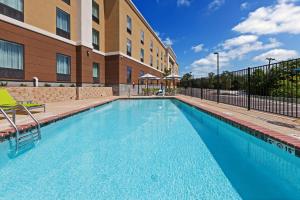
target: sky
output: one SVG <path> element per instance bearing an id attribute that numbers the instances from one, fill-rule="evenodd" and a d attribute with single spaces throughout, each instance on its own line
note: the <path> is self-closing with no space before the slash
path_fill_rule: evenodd
<path id="1" fill-rule="evenodd" d="M 271 57 L 279 61 L 296 58 L 300 57 L 300 0 L 132 0 L 137 7 L 164 43 L 171 46 L 176 53 L 181 75 L 191 72 L 196 77 L 206 76 L 210 72 L 216 72 L 216 57 L 213 53 L 220 52 L 220 71 L 233 71 L 249 67 L 253 67 L 266 64 L 266 58 Z"/>

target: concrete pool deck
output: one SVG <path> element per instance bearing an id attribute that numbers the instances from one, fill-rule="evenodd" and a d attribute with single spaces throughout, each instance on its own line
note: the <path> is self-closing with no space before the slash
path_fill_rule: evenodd
<path id="1" fill-rule="evenodd" d="M 253 110 L 249 111 L 244 108 L 223 104 L 217 104 L 217 103 L 193 97 L 181 95 L 174 97 L 165 97 L 168 98 L 175 98 L 191 105 L 197 107 L 223 119 L 228 122 L 236 123 L 255 131 L 268 135 L 294 147 L 300 148 L 300 120 L 298 119 L 272 114 Z M 98 99 L 75 100 L 63 102 L 51 103 L 46 104 L 47 112 L 34 112 L 34 116 L 43 124 L 47 124 L 83 111 L 118 99 L 127 98 L 129 97 L 105 97 Z M 5 138 L 14 132 L 14 131 L 6 121 L 0 115 L 0 140 Z M 32 125 L 32 121 L 27 115 L 17 114 L 17 125 L 23 130 L 28 128 Z M 138 96 L 130 98 L 165 98 L 163 97 L 143 97 Z"/>

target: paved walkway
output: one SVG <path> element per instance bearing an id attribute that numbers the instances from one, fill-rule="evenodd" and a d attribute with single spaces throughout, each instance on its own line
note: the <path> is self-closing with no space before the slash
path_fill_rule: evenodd
<path id="1" fill-rule="evenodd" d="M 47 103 L 46 106 L 46 112 L 43 112 L 42 109 L 37 109 L 37 110 L 33 112 L 34 116 L 41 122 L 45 122 L 52 119 L 58 118 L 72 114 L 86 109 L 90 107 L 93 107 L 112 100 L 118 99 L 118 97 L 103 97 L 100 99 L 96 99 L 76 100 L 64 102 Z M 21 113 L 18 113 L 16 117 L 16 123 L 18 126 L 26 124 L 33 122 L 32 121 L 28 116 Z M 10 127 L 9 123 L 5 120 L 4 120 L 3 116 L 0 116 L 0 133 L 3 132 Z"/>
<path id="2" fill-rule="evenodd" d="M 201 100 L 200 98 L 190 97 L 191 96 L 178 95 L 177 98 L 185 101 L 189 103 L 198 105 L 202 108 L 208 111 L 222 113 L 220 114 L 230 117 L 236 118 L 243 121 L 249 122 L 258 126 L 277 132 L 282 134 L 287 135 L 300 140 L 300 119 L 298 119 L 267 113 L 262 112 L 253 110 L 248 111 L 247 109 L 239 107 L 229 105 L 205 100 Z"/>

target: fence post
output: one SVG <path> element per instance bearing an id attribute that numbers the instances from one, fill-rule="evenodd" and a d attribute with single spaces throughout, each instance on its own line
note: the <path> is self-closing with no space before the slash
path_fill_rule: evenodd
<path id="1" fill-rule="evenodd" d="M 200 79 L 201 81 L 201 95 L 200 93 L 201 97 L 201 101 L 203 98 L 203 85 L 202 78 Z"/>
<path id="2" fill-rule="evenodd" d="M 249 66 L 248 69 L 248 110 L 252 109 L 251 108 L 251 91 L 250 93 L 251 87 L 251 82 L 250 84 L 251 80 L 250 81 L 251 74 L 250 76 L 251 70 Z"/>

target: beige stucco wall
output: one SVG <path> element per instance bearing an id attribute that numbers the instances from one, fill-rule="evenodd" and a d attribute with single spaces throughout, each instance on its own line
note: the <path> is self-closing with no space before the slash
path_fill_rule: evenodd
<path id="1" fill-rule="evenodd" d="M 71 32 L 71 40 L 75 41 L 79 41 L 79 28 L 80 24 L 78 20 L 78 15 L 79 11 L 78 0 L 72 0 L 70 5 L 66 4 L 61 0 L 26 0 L 24 4 L 24 22 L 52 33 L 56 35 L 56 9 L 57 7 L 70 14 Z"/>
<path id="2" fill-rule="evenodd" d="M 46 103 L 66 101 L 79 99 L 100 98 L 106 96 L 112 96 L 112 88 L 106 87 L 84 87 L 80 88 L 72 87 L 37 87 L 39 88 L 31 87 L 7 87 L 8 92 L 18 101 L 32 101 L 38 103 Z"/>
<path id="3" fill-rule="evenodd" d="M 119 0 L 105 0 L 105 5 L 104 3 L 105 10 L 105 14 L 104 12 L 105 18 L 105 52 L 118 52 L 119 50 Z"/>
<path id="4" fill-rule="evenodd" d="M 100 36 L 99 41 L 100 39 L 100 51 L 105 52 L 105 16 L 104 11 L 105 13 L 104 6 L 104 0 L 94 0 L 99 6 L 99 24 L 93 21 L 93 25 L 92 25 L 95 30 L 99 31 Z"/>
<path id="5" fill-rule="evenodd" d="M 153 68 L 157 69 L 156 68 L 157 58 L 159 61 L 159 70 L 161 66 L 161 63 L 166 64 L 166 59 L 161 59 L 161 51 L 165 56 L 165 49 L 159 40 L 150 29 L 134 9 L 133 6 L 128 3 L 128 0 L 120 0 L 120 28 L 119 26 L 120 32 L 120 51 L 126 54 L 126 50 L 127 38 L 132 41 L 132 57 L 140 61 L 140 51 L 142 47 L 144 50 L 144 63 L 150 66 L 150 55 L 153 55 Z M 127 33 L 127 15 L 131 17 L 132 21 L 132 34 Z M 144 45 L 141 42 L 141 31 L 143 31 L 145 36 Z M 153 52 L 150 51 L 150 46 L 152 40 L 153 42 Z M 159 56 L 157 57 L 156 51 L 157 47 L 159 50 Z"/>

